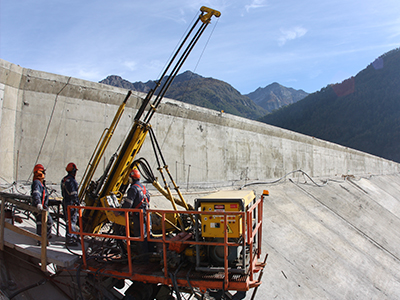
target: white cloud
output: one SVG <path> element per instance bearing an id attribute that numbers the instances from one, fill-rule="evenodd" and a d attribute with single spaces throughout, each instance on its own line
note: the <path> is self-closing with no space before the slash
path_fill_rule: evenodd
<path id="1" fill-rule="evenodd" d="M 98 79 L 100 75 L 98 71 L 94 70 L 87 71 L 80 69 L 82 70 L 77 70 L 77 74 L 79 75 L 71 75 L 74 77 L 80 78 L 91 81 L 98 81 Z"/>
<path id="2" fill-rule="evenodd" d="M 264 7 L 266 6 L 265 1 L 266 0 L 253 0 L 250 5 L 246 5 L 245 8 L 248 13 L 250 9 L 255 9 L 259 8 Z"/>
<path id="3" fill-rule="evenodd" d="M 134 61 L 124 61 L 123 64 L 123 66 L 127 67 L 130 71 L 132 71 L 136 70 L 137 66 L 137 63 Z"/>
<path id="4" fill-rule="evenodd" d="M 181 71 L 188 69 L 199 57 L 210 34 L 214 33 L 197 69 L 202 76 L 222 79 L 242 91 L 250 92 L 259 84 L 264 86 L 274 81 L 283 83 L 291 80 L 287 78 L 297 78 L 296 87 L 309 91 L 316 90 L 339 78 L 331 78 L 337 69 L 353 75 L 384 53 L 399 46 L 400 28 L 400 0 L 363 1 L 355 0 L 319 1 L 315 0 L 303 1 L 288 0 L 284 1 L 258 0 L 176 0 L 168 1 L 154 0 L 150 6 L 143 1 L 122 0 L 115 2 L 99 0 L 94 7 L 93 1 L 71 1 L 64 5 L 53 5 L 64 1 L 45 0 L 35 1 L 25 1 L 23 6 L 15 4 L 22 1 L 1 0 L 0 18 L 2 22 L 1 42 L 8 47 L 1 47 L 1 58 L 23 67 L 95 81 L 99 81 L 109 75 L 120 75 L 130 81 L 145 81 L 158 78 L 175 46 L 191 20 L 197 16 L 202 5 L 218 10 L 222 13 L 214 32 L 215 17 Z M 286 47 L 292 43 L 298 43 L 292 47 Z M 23 21 L 29 19 L 29 26 Z"/>
<path id="5" fill-rule="evenodd" d="M 400 36 L 400 18 L 397 18 L 396 21 L 392 22 L 388 27 L 389 27 L 389 32 L 392 32 L 392 35 L 391 33 L 390 38 L 398 38 L 396 37 Z"/>
<path id="6" fill-rule="evenodd" d="M 299 38 L 303 36 L 307 33 L 307 29 L 304 28 L 300 26 L 297 26 L 293 28 L 288 30 L 284 29 L 281 29 L 281 35 L 279 39 L 278 39 L 280 47 L 281 46 L 283 46 L 287 41 L 292 40 Z"/>

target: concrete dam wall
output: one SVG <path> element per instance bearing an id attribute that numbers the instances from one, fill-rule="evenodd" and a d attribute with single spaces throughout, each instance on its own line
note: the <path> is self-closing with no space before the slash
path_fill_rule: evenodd
<path id="1" fill-rule="evenodd" d="M 205 186 L 238 185 L 261 180 L 269 183 L 248 186 L 259 196 L 265 188 L 270 191 L 270 196 L 265 198 L 263 214 L 262 255 L 269 254 L 265 271 L 256 299 L 400 299 L 400 230 L 400 183 L 399 164 L 358 151 L 254 121 L 186 104 L 165 98 L 151 122 L 172 174 L 182 187 Z M 72 160 L 78 165 L 78 182 L 104 129 L 109 126 L 117 109 L 127 94 L 126 90 L 69 77 L 31 70 L 0 60 L 0 183 L 29 180 L 34 163 L 39 162 L 46 166 L 48 181 L 58 184 L 65 173 L 65 165 Z M 99 171 L 99 175 L 127 133 L 144 94 L 135 93 L 129 99 L 126 110 L 115 133 Z M 137 157 L 146 157 L 155 170 L 151 144 L 148 138 Z M 302 170 L 315 179 L 311 180 L 301 172 L 294 172 L 289 179 L 275 180 L 294 170 Z M 32 275 L 11 263 L 10 273 Z M 191 192 L 185 194 L 186 201 L 192 203 L 196 195 Z M 44 285 L 31 290 L 44 295 Z M 162 196 L 152 195 L 152 205 Z M 251 299 L 251 290 L 244 299 Z"/>
<path id="2" fill-rule="evenodd" d="M 164 99 L 153 118 L 151 123 L 170 170 L 178 183 L 185 186 L 208 185 L 226 185 L 243 184 L 247 182 L 281 177 L 294 170 L 301 169 L 312 177 L 326 176 L 370 174 L 392 174 L 400 171 L 399 164 L 371 155 L 318 139 L 243 118 L 187 104 L 171 99 Z M 104 129 L 108 127 L 128 91 L 124 89 L 64 76 L 24 68 L 0 59 L 0 94 L 1 98 L 0 131 L 0 176 L 2 181 L 8 182 L 29 180 L 35 163 L 42 163 L 47 169 L 47 182 L 58 183 L 65 173 L 65 165 L 73 160 L 79 168 L 77 179 L 80 180 L 86 166 Z M 116 151 L 132 125 L 133 118 L 145 94 L 134 92 L 128 101 L 125 112 L 107 150 L 98 174 L 103 170 L 112 154 Z M 150 140 L 147 139 L 137 158 L 145 157 L 156 170 L 156 165 Z"/>

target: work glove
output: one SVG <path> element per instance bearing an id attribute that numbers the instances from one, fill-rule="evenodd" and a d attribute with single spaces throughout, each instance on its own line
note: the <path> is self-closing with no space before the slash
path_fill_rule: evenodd
<path id="1" fill-rule="evenodd" d="M 42 210 L 43 210 L 43 208 L 42 204 L 38 203 L 40 204 L 37 204 L 37 209 Z"/>
<path id="2" fill-rule="evenodd" d="M 79 226 L 75 225 L 77 224 L 72 224 L 71 226 L 73 231 L 75 232 L 79 232 L 80 230 Z"/>

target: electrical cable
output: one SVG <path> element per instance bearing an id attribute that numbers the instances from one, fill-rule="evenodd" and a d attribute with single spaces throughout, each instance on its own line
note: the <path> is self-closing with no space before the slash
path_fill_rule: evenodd
<path id="1" fill-rule="evenodd" d="M 28 290 L 44 284 L 49 280 L 47 279 L 42 279 L 36 283 L 23 288 L 17 291 L 11 295 L 9 297 L 10 300 L 14 298 L 16 296 Z"/>
<path id="2" fill-rule="evenodd" d="M 33 272 L 32 270 L 27 268 L 25 265 L 28 265 L 39 271 L 41 271 L 40 267 L 37 265 L 16 255 L 12 253 L 7 251 L 7 254 L 18 260 L 22 261 L 25 264 L 21 266 L 19 266 L 27 272 Z M 71 288 L 75 289 L 75 288 L 63 282 L 54 279 L 57 277 L 60 277 L 61 272 L 59 272 L 49 277 L 46 277 L 46 279 L 52 283 L 54 283 L 58 288 L 57 284 L 63 285 Z M 33 274 L 38 274 L 36 273 L 35 273 Z M 69 275 L 67 276 L 72 276 L 70 275 Z"/>
<path id="3" fill-rule="evenodd" d="M 15 189 L 19 194 L 23 195 L 27 195 L 29 191 L 24 192 L 20 191 L 17 185 L 17 182 L 15 185 Z M 24 187 L 26 186 L 22 185 L 21 184 L 22 188 L 26 188 Z"/>
<path id="4" fill-rule="evenodd" d="M 185 31 L 182 35 L 180 39 L 173 50 L 163 68 L 159 73 L 157 78 L 160 78 L 163 71 L 164 70 L 167 68 L 168 63 L 172 58 L 174 54 L 177 50 L 179 46 L 187 35 L 189 31 L 189 28 L 191 28 L 198 18 L 198 13 L 196 12 L 193 17 L 192 21 L 189 24 Z"/>
<path id="5" fill-rule="evenodd" d="M 150 165 L 146 159 L 142 157 L 134 161 L 132 165 L 137 165 L 138 168 L 140 172 L 145 179 L 145 180 L 149 182 L 153 182 L 156 181 L 156 176 L 155 178 L 154 174 L 151 169 Z"/>
<path id="6" fill-rule="evenodd" d="M 159 105 L 166 92 L 179 71 L 185 61 L 202 34 L 208 24 L 207 23 L 203 23 L 198 30 L 194 35 L 192 39 L 187 46 L 183 53 L 178 60 L 173 69 L 171 73 L 167 78 L 161 88 L 160 93 L 156 97 L 156 98 L 153 102 L 154 109 L 148 111 L 144 119 L 144 124 L 148 124 L 155 112 L 155 110 Z M 178 53 L 179 52 L 194 28 L 195 28 L 200 19 L 200 17 L 193 26 L 192 28 L 176 53 L 174 57 L 167 68 L 168 69 Z"/>
<path id="7" fill-rule="evenodd" d="M 202 58 L 207 47 L 212 36 L 217 25 L 219 21 L 219 18 L 217 18 L 217 20 L 211 32 L 203 49 L 194 69 L 194 71 L 196 70 L 200 62 L 200 61 Z"/>
<path id="8" fill-rule="evenodd" d="M 62 109 L 61 107 L 61 117 L 59 118 L 58 127 L 58 128 L 55 139 L 54 138 L 53 148 L 52 148 L 50 156 L 48 158 L 47 168 L 50 169 L 53 158 L 56 151 L 55 150 L 57 143 L 58 145 L 58 140 L 62 126 L 61 125 L 64 120 L 66 120 L 66 115 L 64 115 L 66 110 L 65 107 L 66 107 L 66 103 L 64 100 L 64 104 Z"/>
<path id="9" fill-rule="evenodd" d="M 195 297 L 198 297 L 198 292 L 197 294 L 193 287 L 190 281 L 190 273 L 193 267 L 192 265 L 191 267 L 188 272 L 187 271 L 186 277 L 189 287 L 191 290 L 193 295 L 195 295 Z M 200 293 L 202 297 L 204 295 Z"/>
<path id="10" fill-rule="evenodd" d="M 183 100 L 188 92 L 189 87 L 192 80 L 193 73 L 195 73 L 200 62 L 208 45 L 210 40 L 219 21 L 218 17 L 217 21 L 214 26 L 201 53 L 193 70 L 193 72 L 190 76 L 189 80 L 187 81 L 185 89 L 180 98 L 181 99 L 175 99 L 184 102 Z M 163 140 L 161 144 L 163 146 L 165 143 L 172 127 L 172 125 L 176 117 L 176 115 L 174 115 L 170 124 Z M 178 106 L 174 109 L 177 111 L 180 107 Z"/>
<path id="11" fill-rule="evenodd" d="M 177 283 L 176 279 L 174 274 L 170 272 L 168 272 L 169 275 L 171 279 L 173 287 L 174 290 L 178 300 L 182 300 L 179 289 Z"/>
<path id="12" fill-rule="evenodd" d="M 76 276 L 76 278 L 78 287 L 79 295 L 81 300 L 85 300 L 84 299 L 82 292 L 82 289 L 80 279 L 80 271 L 82 267 L 83 263 L 79 264 L 79 265 L 77 269 Z"/>
<path id="13" fill-rule="evenodd" d="M 321 185 L 317 183 L 305 172 L 300 169 L 298 170 L 292 171 L 286 174 L 282 177 L 276 180 L 268 182 L 256 182 L 248 183 L 243 185 L 239 188 L 240 190 L 244 188 L 245 187 L 252 185 L 265 184 L 273 184 L 278 182 L 282 180 L 291 174 L 298 172 L 302 173 L 302 174 L 310 179 L 312 183 L 319 187 L 323 187 L 323 186 L 327 185 L 328 180 L 327 180 Z"/>
<path id="14" fill-rule="evenodd" d="M 0 175 L 0 179 L 2 179 L 7 182 L 5 183 L 9 186 L 2 188 L 2 190 L 3 192 L 12 188 L 16 183 L 15 181 L 12 183 L 10 183 L 2 177 Z"/>
<path id="15" fill-rule="evenodd" d="M 72 254 L 81 258 L 83 256 L 80 254 L 76 253 L 71 250 L 67 244 L 65 244 L 65 246 L 68 252 L 70 252 Z"/>

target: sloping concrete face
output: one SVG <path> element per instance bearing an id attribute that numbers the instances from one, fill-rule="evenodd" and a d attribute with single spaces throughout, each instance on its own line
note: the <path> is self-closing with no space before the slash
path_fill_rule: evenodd
<path id="1" fill-rule="evenodd" d="M 205 185 L 229 185 L 271 178 L 278 178 L 291 171 L 301 169 L 313 176 L 323 176 L 347 174 L 390 174 L 399 171 L 399 164 L 341 146 L 250 120 L 190 105 L 165 98 L 151 122 L 172 174 L 180 185 L 190 186 Z M 104 129 L 109 126 L 119 106 L 127 94 L 127 90 L 59 75 L 25 69 L 0 59 L 0 90 L 2 94 L 0 138 L 0 176 L 8 182 L 30 180 L 31 172 L 35 163 L 42 163 L 47 169 L 47 180 L 51 183 L 58 183 L 65 173 L 65 166 L 72 161 L 77 164 L 79 171 L 77 177 L 79 181 Z M 140 93 L 134 93 L 129 100 L 124 114 L 107 150 L 97 175 L 100 175 L 112 154 L 116 151 L 132 124 L 133 118 L 145 95 Z M 147 139 L 138 157 L 145 157 L 156 168 L 149 139 Z"/>
<path id="2" fill-rule="evenodd" d="M 322 186 L 317 186 L 308 179 L 299 175 L 279 184 L 256 186 L 257 194 L 261 193 L 262 189 L 268 189 L 271 195 L 265 198 L 263 221 L 263 252 L 269 254 L 261 286 L 258 290 L 256 299 L 398 299 L 400 294 L 400 230 L 400 199 L 398 195 L 400 187 L 400 174 L 395 175 L 359 177 L 345 179 L 340 177 L 331 178 L 325 186 L 320 180 L 316 182 Z M 251 291 L 245 298 L 250 299 Z"/>
<path id="3" fill-rule="evenodd" d="M 271 192 L 264 202 L 262 250 L 270 255 L 255 299 L 399 299 L 400 291 L 400 204 L 399 198 L 400 178 L 399 164 L 357 151 L 253 121 L 165 99 L 151 122 L 171 171 L 183 187 L 203 184 L 214 185 L 229 184 L 234 185 L 272 178 L 280 178 L 294 170 L 301 169 L 313 178 L 315 183 L 300 172 L 294 173 L 277 183 L 250 185 L 259 197 L 265 188 Z M 30 70 L 0 60 L 0 125 L 0 180 L 28 180 L 35 161 L 45 164 L 49 181 L 57 183 L 64 175 L 65 165 L 71 161 L 77 162 L 80 177 L 104 128 L 108 127 L 127 91 L 121 89 L 68 77 Z M 128 106 L 105 156 L 100 172 L 129 129 L 143 94 L 135 94 L 129 99 Z M 155 167 L 150 144 L 147 140 L 138 157 L 145 156 Z M 250 300 L 252 291 L 248 291 L 246 298 Z"/>

